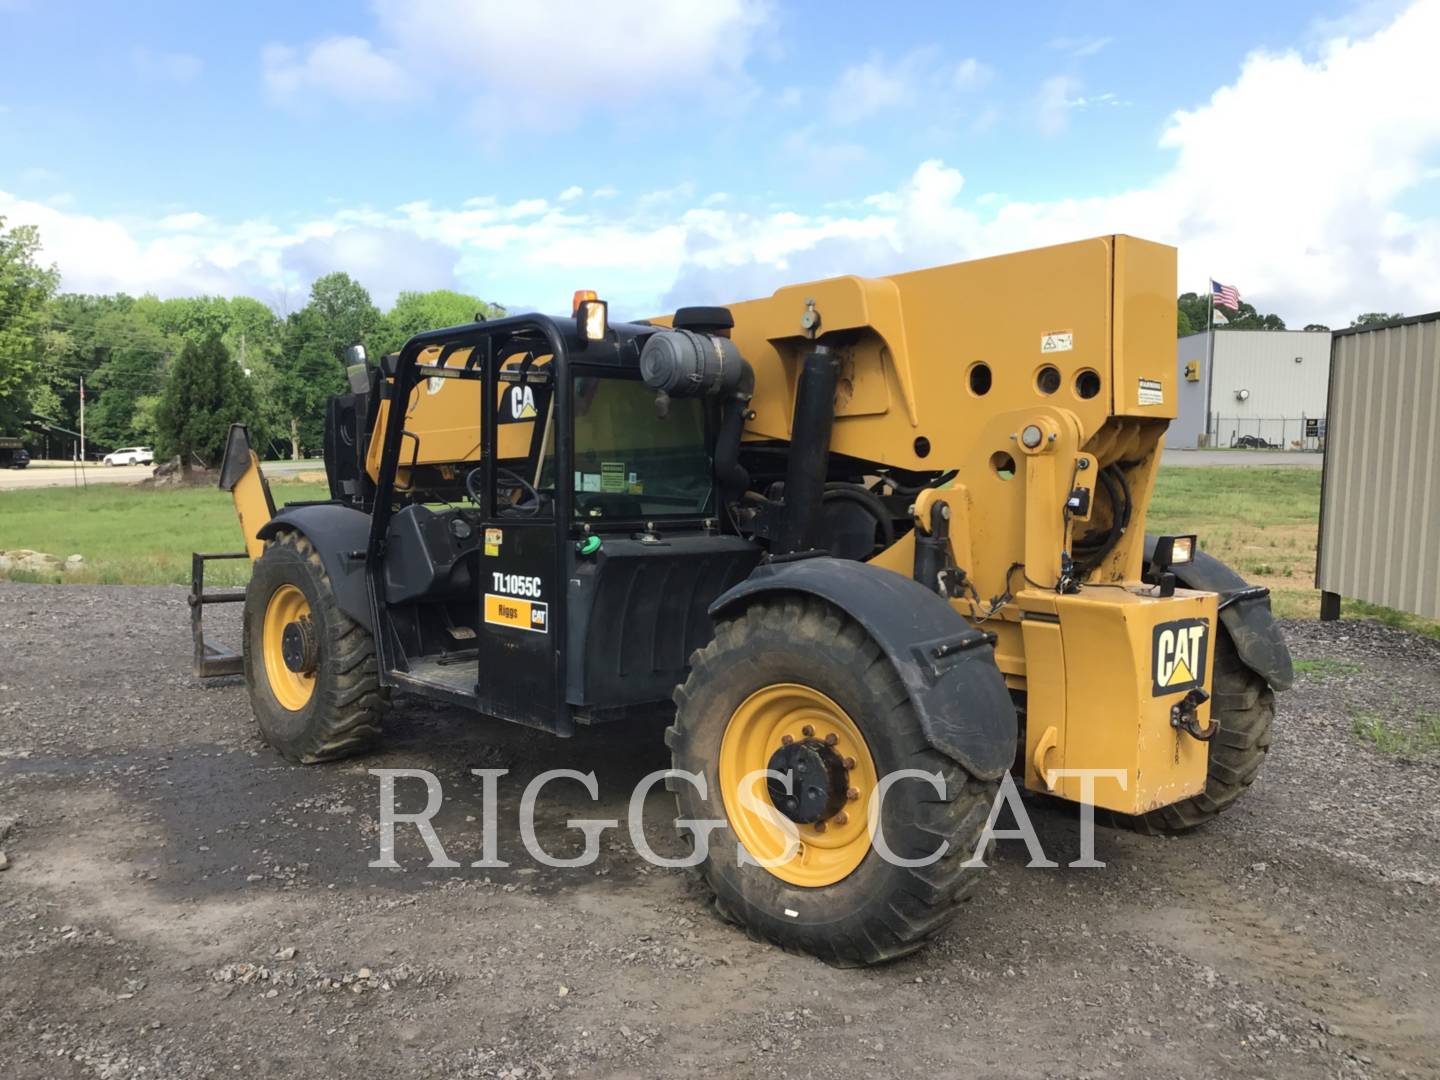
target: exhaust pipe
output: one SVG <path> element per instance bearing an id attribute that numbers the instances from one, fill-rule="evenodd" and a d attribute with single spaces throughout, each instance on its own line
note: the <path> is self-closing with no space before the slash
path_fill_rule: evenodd
<path id="1" fill-rule="evenodd" d="M 829 450 L 834 417 L 834 398 L 838 380 L 839 363 L 827 346 L 817 345 L 804 359 L 797 387 L 784 492 L 784 509 L 780 530 L 772 549 L 777 555 L 814 549 L 828 471 Z"/>

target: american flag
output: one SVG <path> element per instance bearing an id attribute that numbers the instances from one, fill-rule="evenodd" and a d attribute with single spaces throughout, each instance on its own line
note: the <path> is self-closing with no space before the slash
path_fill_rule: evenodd
<path id="1" fill-rule="evenodd" d="M 1238 311 L 1240 300 L 1239 292 L 1235 287 L 1224 285 L 1212 279 L 1212 290 L 1213 304 L 1231 309 L 1233 311 Z"/>

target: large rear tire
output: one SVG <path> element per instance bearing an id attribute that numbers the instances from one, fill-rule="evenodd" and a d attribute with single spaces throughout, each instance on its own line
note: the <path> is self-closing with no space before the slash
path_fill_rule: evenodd
<path id="1" fill-rule="evenodd" d="M 681 819 L 723 820 L 709 835 L 707 855 L 700 868 L 720 914 L 746 928 L 751 937 L 812 954 L 839 967 L 885 962 L 916 950 L 944 926 L 976 884 L 984 868 L 961 866 L 974 854 L 998 786 L 979 780 L 929 746 L 899 675 L 881 649 L 855 621 L 822 600 L 794 595 L 756 600 L 735 617 L 719 620 L 714 641 L 693 656 L 690 678 L 676 693 L 677 717 L 667 736 L 675 768 L 704 776 L 706 798 L 689 781 L 671 780 Z M 761 859 L 784 858 L 784 828 L 752 808 L 759 802 L 778 812 L 790 799 L 760 779 L 750 781 L 751 807 L 741 801 L 736 776 L 776 767 L 776 754 L 804 751 L 811 768 L 803 775 L 800 758 L 784 757 L 798 792 L 822 763 L 823 790 L 837 793 L 813 821 L 794 825 L 800 846 L 790 859 L 769 868 L 739 861 L 740 849 Z M 883 857 L 870 838 L 866 810 L 878 779 L 903 768 L 940 775 L 943 793 L 923 780 L 903 779 L 888 787 L 879 821 L 888 849 L 905 860 L 923 859 L 948 844 L 943 856 L 926 867 L 897 865 Z M 814 815 L 791 804 L 785 817 Z"/>
<path id="2" fill-rule="evenodd" d="M 286 759 L 306 765 L 362 753 L 379 738 L 382 701 L 371 634 L 339 609 L 322 561 L 307 538 L 295 531 L 283 531 L 271 540 L 254 566 L 245 601 L 243 644 L 246 681 L 255 717 L 265 740 Z"/>
<path id="3" fill-rule="evenodd" d="M 1124 819 L 1125 824 L 1142 833 L 1184 833 L 1205 824 L 1231 807 L 1251 786 L 1259 774 L 1272 741 L 1274 694 L 1262 676 L 1249 669 L 1241 660 L 1223 623 L 1218 630 L 1213 682 L 1212 717 L 1221 727 L 1209 745 L 1209 764 L 1205 791 L 1184 801 L 1138 816 Z"/>

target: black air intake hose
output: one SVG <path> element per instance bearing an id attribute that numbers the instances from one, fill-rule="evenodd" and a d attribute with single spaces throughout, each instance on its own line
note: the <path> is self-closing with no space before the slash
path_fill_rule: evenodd
<path id="1" fill-rule="evenodd" d="M 647 340 L 641 352 L 640 365 L 643 381 L 657 392 L 657 406 L 664 415 L 670 397 L 716 396 L 723 399 L 722 419 L 716 442 L 714 470 L 724 504 L 741 498 L 750 485 L 747 471 L 739 464 L 739 450 L 755 382 L 754 371 L 730 338 L 684 330 L 661 330 Z"/>

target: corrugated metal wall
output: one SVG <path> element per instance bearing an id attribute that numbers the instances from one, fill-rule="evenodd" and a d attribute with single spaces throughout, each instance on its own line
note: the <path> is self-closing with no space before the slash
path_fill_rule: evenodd
<path id="1" fill-rule="evenodd" d="M 1218 331 L 1216 337 L 1210 411 L 1224 417 L 1325 417 L 1331 341 L 1330 332 L 1284 331 Z M 1250 393 L 1243 402 L 1235 395 L 1241 389 Z"/>
<path id="2" fill-rule="evenodd" d="M 1325 418 L 1331 343 L 1330 332 L 1280 331 L 1219 331 L 1216 335 L 1210 402 L 1215 445 L 1232 446 L 1240 435 L 1253 435 L 1286 449 L 1296 448 L 1295 443 L 1303 440 L 1303 418 Z M 1237 391 L 1248 391 L 1245 401 L 1238 398 Z"/>
<path id="3" fill-rule="evenodd" d="M 1325 418 L 1331 338 L 1330 332 L 1222 330 L 1216 333 L 1212 374 L 1207 362 L 1208 335 L 1204 332 L 1177 339 L 1177 418 L 1170 423 L 1166 445 L 1172 448 L 1198 446 L 1207 430 L 1213 434 L 1212 445 L 1229 446 L 1241 435 L 1259 436 L 1284 449 L 1317 449 L 1317 441 L 1304 439 L 1304 420 Z M 1189 383 L 1183 376 L 1187 361 L 1199 362 L 1201 381 Z M 1247 391 L 1243 401 L 1236 394 Z"/>
<path id="4" fill-rule="evenodd" d="M 1316 586 L 1323 590 L 1440 620 L 1440 312 L 1387 327 L 1335 335 L 1332 348 L 1332 370 Z"/>
<path id="5" fill-rule="evenodd" d="M 1209 375 L 1207 349 L 1208 333 L 1202 332 L 1177 339 L 1177 416 L 1169 425 L 1166 437 L 1166 446 L 1172 448 L 1194 448 L 1200 445 L 1206 429 L 1207 392 Z M 1200 380 L 1193 383 L 1185 378 L 1185 365 L 1192 360 L 1199 365 Z"/>

